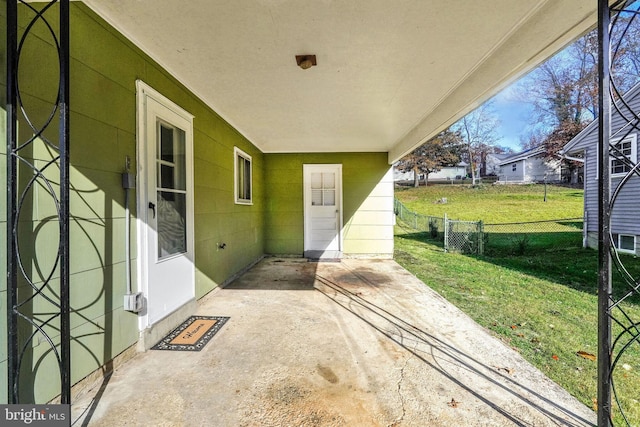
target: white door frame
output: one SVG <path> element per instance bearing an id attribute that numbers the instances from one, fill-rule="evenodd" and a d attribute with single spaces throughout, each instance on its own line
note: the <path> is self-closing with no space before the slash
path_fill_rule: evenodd
<path id="1" fill-rule="evenodd" d="M 138 291 L 143 292 L 147 301 L 149 296 L 149 259 L 150 253 L 149 243 L 150 233 L 157 233 L 148 223 L 148 218 L 151 210 L 147 208 L 149 197 L 149 183 L 148 178 L 149 168 L 148 129 L 147 124 L 149 119 L 148 114 L 154 114 L 151 119 L 161 118 L 175 126 L 179 126 L 185 133 L 186 185 L 186 223 L 187 251 L 184 255 L 188 259 L 190 266 L 188 273 L 184 279 L 186 283 L 182 299 L 191 300 L 195 299 L 194 230 L 193 192 L 193 120 L 194 116 L 189 113 L 142 81 L 137 79 L 136 83 L 137 95 L 137 184 L 136 188 L 137 196 L 137 279 Z M 160 319 L 150 319 L 147 306 L 139 315 L 139 330 L 144 330 Z M 149 99 L 161 104 L 168 117 L 162 117 L 158 114 L 149 112 L 147 107 Z"/>
<path id="2" fill-rule="evenodd" d="M 318 171 L 325 171 L 329 169 L 336 172 L 336 176 L 337 180 L 336 184 L 337 188 L 336 195 L 336 208 L 338 211 L 338 228 L 337 232 L 338 240 L 338 251 L 343 251 L 343 207 L 342 164 L 303 164 L 303 192 L 304 208 L 303 212 L 304 232 L 304 252 L 310 250 L 311 239 L 310 226 L 311 217 L 309 213 L 309 209 L 311 205 L 311 195 L 308 186 L 307 177 L 311 172 Z"/>

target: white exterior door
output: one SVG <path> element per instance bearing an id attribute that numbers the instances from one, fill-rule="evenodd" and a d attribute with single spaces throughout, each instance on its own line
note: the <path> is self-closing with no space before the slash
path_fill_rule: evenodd
<path id="1" fill-rule="evenodd" d="M 327 165 L 303 165 L 304 189 L 304 221 L 305 225 L 304 244 L 305 254 L 314 253 L 320 255 L 330 253 L 339 253 L 342 249 L 341 235 L 342 225 L 342 165 L 335 164 Z"/>
<path id="2" fill-rule="evenodd" d="M 193 228 L 192 125 L 193 116 L 188 113 L 141 82 L 138 82 L 139 121 L 138 138 L 138 268 L 139 289 L 146 295 L 146 312 L 141 318 L 140 327 L 143 329 L 157 322 L 195 297 Z"/>

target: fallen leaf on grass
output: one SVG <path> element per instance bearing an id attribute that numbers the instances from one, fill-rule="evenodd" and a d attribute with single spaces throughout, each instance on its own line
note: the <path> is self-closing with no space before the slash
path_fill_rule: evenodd
<path id="1" fill-rule="evenodd" d="M 453 408 L 457 408 L 459 404 L 460 403 L 454 400 L 456 399 L 452 398 L 450 402 L 447 403 L 447 405 Z"/>
<path id="2" fill-rule="evenodd" d="M 559 357 L 558 356 L 554 354 L 553 356 L 552 354 L 552 358 L 557 361 L 558 359 L 559 361 Z"/>
<path id="3" fill-rule="evenodd" d="M 578 351 L 576 354 L 581 357 L 586 359 L 594 361 L 596 360 L 596 356 L 593 354 L 583 351 Z"/>
<path id="4" fill-rule="evenodd" d="M 523 333 L 519 333 L 515 335 L 522 338 L 524 338 L 525 335 Z"/>
<path id="5" fill-rule="evenodd" d="M 511 325 L 511 329 L 517 329 L 517 325 Z"/>
<path id="6" fill-rule="evenodd" d="M 592 398 L 593 406 L 593 410 L 597 412 L 598 408 L 598 405 L 597 398 Z"/>

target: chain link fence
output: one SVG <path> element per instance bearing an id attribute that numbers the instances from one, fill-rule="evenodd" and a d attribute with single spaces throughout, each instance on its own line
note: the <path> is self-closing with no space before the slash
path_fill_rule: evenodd
<path id="1" fill-rule="evenodd" d="M 398 219 L 412 228 L 421 232 L 427 232 L 429 237 L 435 240 L 439 240 L 443 242 L 445 251 L 450 252 L 454 252 L 478 254 L 482 254 L 484 249 L 484 241 L 482 221 L 464 221 L 452 220 L 445 217 L 428 216 L 415 213 L 407 208 L 398 200 L 394 199 L 395 212 Z"/>
<path id="2" fill-rule="evenodd" d="M 583 218 L 570 218 L 540 221 L 491 224 L 485 224 L 481 221 L 469 221 L 449 220 L 447 216 L 441 217 L 429 216 L 416 213 L 408 209 L 399 200 L 395 199 L 395 212 L 398 219 L 413 229 L 426 234 L 431 239 L 443 242 L 444 251 L 477 254 L 506 253 L 521 255 L 532 250 L 541 250 L 562 247 L 579 247 L 583 245 Z"/>
<path id="3" fill-rule="evenodd" d="M 485 224 L 485 245 L 494 251 L 508 251 L 518 254 L 523 254 L 528 251 L 549 248 L 582 246 L 584 237 L 583 232 L 583 218 L 566 218 L 552 220 L 491 224 Z"/>

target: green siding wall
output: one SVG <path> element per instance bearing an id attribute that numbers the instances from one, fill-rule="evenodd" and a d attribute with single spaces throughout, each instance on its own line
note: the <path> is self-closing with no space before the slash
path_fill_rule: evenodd
<path id="1" fill-rule="evenodd" d="M 136 79 L 140 79 L 194 115 L 194 188 L 196 296 L 201 297 L 252 263 L 264 254 L 263 154 L 240 134 L 148 57 L 84 5 L 72 2 L 71 9 L 71 211 L 72 217 L 70 234 L 72 331 L 72 381 L 76 382 L 98 368 L 138 340 L 137 315 L 124 311 L 125 273 L 124 193 L 119 175 L 124 171 L 125 156 L 130 156 L 135 171 L 136 149 Z M 57 63 L 46 28 L 36 24 L 21 61 L 21 87 L 24 101 L 35 123 L 42 123 L 50 112 L 57 88 L 55 80 Z M 24 241 L 20 249 L 27 268 L 39 284 L 54 265 L 58 239 L 54 205 L 39 186 L 28 195 L 21 219 Z M 26 368 L 37 367 L 35 377 L 22 383 L 22 399 L 45 403 L 59 391 L 52 357 L 47 345 L 37 339 L 25 362 Z M 233 198 L 233 151 L 235 145 L 253 157 L 254 190 L 252 206 L 236 205 Z M 6 315 L 5 251 L 0 250 L 0 383 L 6 383 Z M 23 154 L 40 167 L 53 155 L 39 139 Z M 0 195 L 0 241 L 5 242 L 6 227 L 5 190 Z M 36 298 L 29 308 L 34 313 L 50 312 L 53 308 L 42 298 Z M 5 188 L 5 145 L 0 144 L 0 188 Z M 135 217 L 131 235 L 134 287 L 136 255 Z M 27 123 L 21 119 L 19 125 L 21 142 L 30 136 Z M 24 6 L 20 6 L 20 21 L 23 26 L 29 14 Z M 53 126 L 44 134 L 56 142 L 57 127 Z M 51 168 L 45 173 L 56 181 L 57 168 Z M 0 402 L 6 402 L 6 387 L 0 387 Z M 0 16 L 5 20 L 5 1 L 1 1 Z M 132 212 L 135 216 L 135 194 L 131 194 Z M 29 288 L 22 283 L 20 293 L 29 292 Z M 225 242 L 227 248 L 219 250 L 217 244 Z M 3 65 L 0 85 L 5 82 Z M 23 170 L 21 179 L 28 179 L 28 174 Z M 54 23 L 57 11 L 51 9 Z M 55 336 L 55 324 L 49 331 Z"/>
<path id="2" fill-rule="evenodd" d="M 393 253 L 393 183 L 386 153 L 302 153 L 298 154 L 265 154 L 265 181 L 268 188 L 268 196 L 265 203 L 265 251 L 270 254 L 284 254 L 301 256 L 304 250 L 303 164 L 342 164 L 343 200 L 343 249 L 346 255 L 357 256 L 365 256 L 369 255 L 391 257 Z"/>

